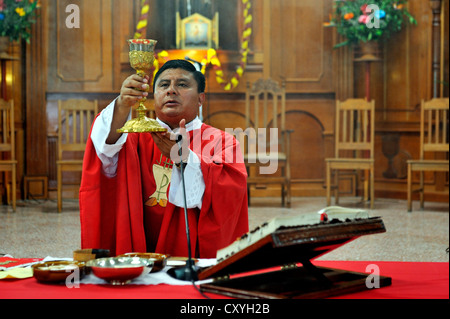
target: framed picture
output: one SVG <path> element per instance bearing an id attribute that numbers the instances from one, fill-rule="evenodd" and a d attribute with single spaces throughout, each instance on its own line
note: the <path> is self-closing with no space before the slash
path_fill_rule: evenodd
<path id="1" fill-rule="evenodd" d="M 218 48 L 218 13 L 216 13 L 213 20 L 208 19 L 200 14 L 196 13 L 181 20 L 179 13 L 177 11 L 177 49 L 201 49 Z"/>

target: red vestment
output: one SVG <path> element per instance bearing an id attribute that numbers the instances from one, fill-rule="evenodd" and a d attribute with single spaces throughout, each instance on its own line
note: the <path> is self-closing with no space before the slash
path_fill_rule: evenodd
<path id="1" fill-rule="evenodd" d="M 88 140 L 83 165 L 83 171 L 79 199 L 80 203 L 81 243 L 82 248 L 94 248 L 109 249 L 112 256 L 129 252 L 153 252 L 169 254 L 173 256 L 188 256 L 184 210 L 168 202 L 166 208 L 159 205 L 151 207 L 146 205 L 148 198 L 156 189 L 152 168 L 154 164 L 168 161 L 160 152 L 149 133 L 128 134 L 127 140 L 120 152 L 116 176 L 112 178 L 106 177 L 102 171 L 102 164 L 97 155 L 91 139 Z M 200 159 L 205 186 L 201 210 L 197 208 L 188 209 L 192 256 L 203 258 L 214 258 L 218 250 L 228 245 L 248 231 L 247 175 L 238 144 L 233 136 L 204 124 L 200 130 L 190 131 L 190 147 Z M 186 180 L 186 189 L 190 183 Z"/>

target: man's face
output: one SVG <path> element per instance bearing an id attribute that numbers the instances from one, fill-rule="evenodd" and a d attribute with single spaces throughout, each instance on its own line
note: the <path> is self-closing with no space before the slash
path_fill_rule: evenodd
<path id="1" fill-rule="evenodd" d="M 179 126 L 179 122 L 184 118 L 187 124 L 197 116 L 199 108 L 204 103 L 205 93 L 198 93 L 198 86 L 191 72 L 178 68 L 176 69 L 168 69 L 161 73 L 155 84 L 154 98 L 155 100 L 155 112 L 158 118 L 167 124 L 173 129 Z"/>

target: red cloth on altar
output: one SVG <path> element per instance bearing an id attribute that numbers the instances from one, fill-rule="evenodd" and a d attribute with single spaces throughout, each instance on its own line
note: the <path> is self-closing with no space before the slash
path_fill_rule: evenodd
<path id="1" fill-rule="evenodd" d="M 81 248 L 94 248 L 109 249 L 112 256 L 128 252 L 142 252 L 149 251 L 168 254 L 175 256 L 188 256 L 184 209 L 168 202 L 166 208 L 158 205 L 152 207 L 145 205 L 149 197 L 156 189 L 152 168 L 155 163 L 162 163 L 167 160 L 160 152 L 149 133 L 128 134 L 127 141 L 119 154 L 117 174 L 114 178 L 107 178 L 102 171 L 102 164 L 96 153 L 92 140 L 88 140 L 84 159 L 80 195 Z M 205 190 L 201 209 L 188 209 L 192 253 L 193 257 L 214 258 L 218 249 L 225 247 L 248 231 L 248 216 L 246 172 L 238 142 L 231 135 L 207 125 L 203 124 L 200 130 L 190 131 L 190 149 L 196 153 L 201 162 L 201 168 L 205 183 Z"/>

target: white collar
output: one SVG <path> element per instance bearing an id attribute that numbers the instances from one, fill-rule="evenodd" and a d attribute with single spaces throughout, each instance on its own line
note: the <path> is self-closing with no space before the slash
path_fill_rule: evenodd
<path id="1" fill-rule="evenodd" d="M 198 129 L 200 129 L 203 123 L 202 122 L 197 116 L 195 119 L 190 122 L 186 124 L 186 130 L 187 132 L 192 131 Z M 156 119 L 162 127 L 166 128 L 169 132 L 177 133 L 179 130 L 179 128 L 177 128 L 174 130 L 173 130 L 165 123 L 158 118 L 156 118 Z"/>

